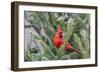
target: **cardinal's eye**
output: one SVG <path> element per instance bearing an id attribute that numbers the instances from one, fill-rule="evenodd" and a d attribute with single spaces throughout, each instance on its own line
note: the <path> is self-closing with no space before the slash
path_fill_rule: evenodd
<path id="1" fill-rule="evenodd" d="M 63 32 L 58 33 L 60 34 L 59 37 L 62 38 L 63 36 Z"/>
<path id="2" fill-rule="evenodd" d="M 63 32 L 58 33 L 61 34 L 63 34 Z"/>

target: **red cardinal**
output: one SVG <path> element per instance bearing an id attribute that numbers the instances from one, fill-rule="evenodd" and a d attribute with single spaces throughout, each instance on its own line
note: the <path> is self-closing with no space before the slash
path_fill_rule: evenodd
<path id="1" fill-rule="evenodd" d="M 72 52 L 74 51 L 79 54 L 80 54 L 80 52 L 73 48 L 70 43 L 67 43 L 65 46 L 65 50 Z"/>
<path id="2" fill-rule="evenodd" d="M 54 45 L 58 48 L 63 44 L 63 31 L 61 27 L 62 26 L 58 26 L 57 31 L 53 39 L 53 41 Z"/>
<path id="3" fill-rule="evenodd" d="M 53 41 L 54 45 L 58 48 L 60 48 L 61 45 L 64 44 L 63 37 L 63 31 L 61 27 L 62 26 L 58 26 L 57 31 L 53 39 Z M 65 44 L 65 50 L 68 51 L 74 51 L 79 54 L 81 54 L 79 52 L 72 47 L 70 43 L 66 43 L 68 44 Z"/>

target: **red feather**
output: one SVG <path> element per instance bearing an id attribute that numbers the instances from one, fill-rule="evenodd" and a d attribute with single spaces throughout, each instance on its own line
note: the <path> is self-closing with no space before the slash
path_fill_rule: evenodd
<path id="1" fill-rule="evenodd" d="M 73 51 L 79 54 L 80 56 L 80 52 L 73 48 L 70 43 L 67 43 L 65 46 L 65 50 L 68 51 L 74 52 Z"/>
<path id="2" fill-rule="evenodd" d="M 69 43 L 68 42 L 65 46 L 65 50 L 71 50 L 72 48 L 71 44 Z"/>

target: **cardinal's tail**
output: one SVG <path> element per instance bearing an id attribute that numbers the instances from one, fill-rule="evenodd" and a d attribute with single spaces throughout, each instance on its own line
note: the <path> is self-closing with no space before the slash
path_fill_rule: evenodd
<path id="1" fill-rule="evenodd" d="M 72 47 L 73 51 L 74 51 L 78 54 L 81 55 L 81 53 L 77 50 L 73 48 Z"/>

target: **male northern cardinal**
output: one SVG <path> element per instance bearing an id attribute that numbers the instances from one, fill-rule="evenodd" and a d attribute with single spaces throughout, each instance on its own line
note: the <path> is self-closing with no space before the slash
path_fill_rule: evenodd
<path id="1" fill-rule="evenodd" d="M 79 54 L 81 54 L 79 52 L 72 47 L 70 43 L 64 44 L 63 35 L 63 31 L 60 25 L 59 25 L 57 29 L 56 33 L 53 39 L 53 41 L 54 45 L 58 48 L 60 48 L 60 47 L 63 43 L 65 46 L 65 50 L 68 51 L 74 51 Z"/>
<path id="2" fill-rule="evenodd" d="M 61 27 L 62 26 L 58 26 L 57 31 L 53 39 L 53 41 L 54 45 L 58 48 L 63 44 L 63 31 Z"/>

